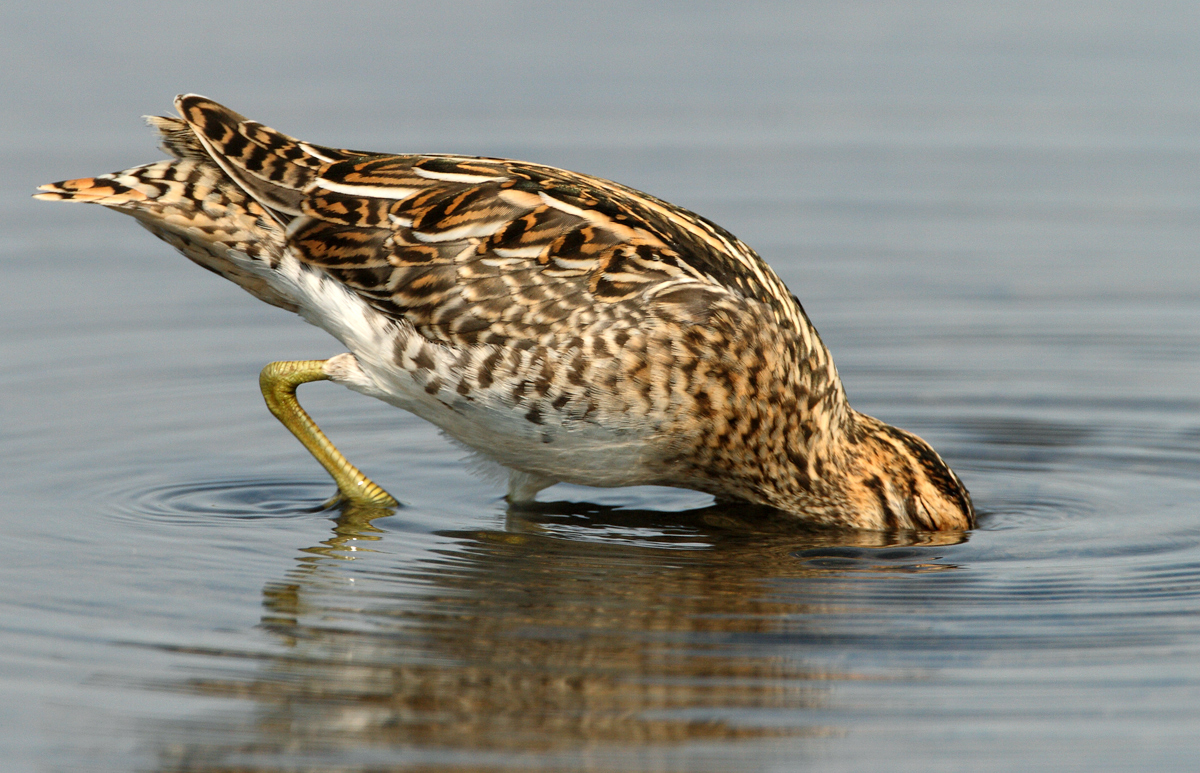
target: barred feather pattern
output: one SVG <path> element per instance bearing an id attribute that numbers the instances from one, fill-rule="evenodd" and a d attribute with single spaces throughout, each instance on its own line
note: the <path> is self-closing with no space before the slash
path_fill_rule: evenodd
<path id="1" fill-rule="evenodd" d="M 43 186 L 40 198 L 95 202 L 127 213 L 199 264 L 227 277 L 261 299 L 296 312 L 340 338 L 351 351 L 327 366 L 334 380 L 419 414 L 474 450 L 514 471 L 513 489 L 525 497 L 557 480 L 604 486 L 647 484 L 681 486 L 783 509 L 814 521 L 871 528 L 968 528 L 975 517 L 966 489 L 927 443 L 850 409 L 831 357 L 793 294 L 757 254 L 722 228 L 695 214 L 611 181 L 526 162 L 452 155 L 390 155 L 324 147 L 296 140 L 197 95 L 177 99 L 181 118 L 149 117 L 172 159 L 104 176 Z"/>

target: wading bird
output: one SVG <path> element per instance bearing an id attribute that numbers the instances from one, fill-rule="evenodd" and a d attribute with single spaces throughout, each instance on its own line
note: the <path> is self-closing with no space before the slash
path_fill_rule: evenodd
<path id="1" fill-rule="evenodd" d="M 510 502 L 526 501 L 557 481 L 604 487 L 652 484 L 687 488 L 782 510 L 812 522 L 872 529 L 968 529 L 975 521 L 967 488 L 924 440 L 851 409 L 828 351 L 794 295 L 756 253 L 722 228 L 684 209 L 610 181 L 532 163 L 452 155 L 383 154 L 329 148 L 293 139 L 198 95 L 186 95 L 175 100 L 180 117 L 150 117 L 172 159 L 105 175 L 42 186 L 37 198 L 95 203 L 126 213 L 195 262 L 233 281 L 261 300 L 292 311 L 337 337 L 349 351 L 326 360 L 270 363 L 260 381 L 269 407 L 333 476 L 345 500 L 388 506 L 396 501 L 346 460 L 295 401 L 299 383 L 327 379 L 415 413 L 474 451 L 508 469 Z"/>

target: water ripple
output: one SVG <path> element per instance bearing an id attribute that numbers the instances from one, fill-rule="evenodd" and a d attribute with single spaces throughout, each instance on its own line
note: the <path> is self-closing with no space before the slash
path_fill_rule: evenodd
<path id="1" fill-rule="evenodd" d="M 110 492 L 107 498 L 113 506 L 110 511 L 120 519 L 148 519 L 197 525 L 226 525 L 231 519 L 241 521 L 307 517 L 327 510 L 326 504 L 333 490 L 327 483 L 282 479 L 228 478 L 152 486 Z"/>

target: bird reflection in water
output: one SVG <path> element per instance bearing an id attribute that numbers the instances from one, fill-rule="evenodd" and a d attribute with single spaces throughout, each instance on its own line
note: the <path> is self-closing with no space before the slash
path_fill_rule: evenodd
<path id="1" fill-rule="evenodd" d="M 805 601 L 804 581 L 852 569 L 875 571 L 945 571 L 937 549 L 967 539 L 957 532 L 879 532 L 818 530 L 740 506 L 716 506 L 680 513 L 626 510 L 568 503 L 540 503 L 508 512 L 504 529 L 442 532 L 443 543 L 417 562 L 401 564 L 375 544 L 403 537 L 371 523 L 392 512 L 349 507 L 339 515 L 331 538 L 307 550 L 286 578 L 265 587 L 262 626 L 287 647 L 283 653 L 257 657 L 244 673 L 189 680 L 185 689 L 199 694 L 250 699 L 256 703 L 251 713 L 204 723 L 157 728 L 165 770 L 268 770 L 320 760 L 319 769 L 376 770 L 379 764 L 421 764 L 423 769 L 501 769 L 523 759 L 556 769 L 661 769 L 688 744 L 717 745 L 736 758 L 746 744 L 833 733 L 810 716 L 824 703 L 830 681 L 865 678 L 812 666 L 804 661 L 806 629 L 837 608 Z"/>

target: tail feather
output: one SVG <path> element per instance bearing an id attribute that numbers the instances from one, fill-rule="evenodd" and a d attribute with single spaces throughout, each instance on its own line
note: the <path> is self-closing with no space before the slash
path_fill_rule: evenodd
<path id="1" fill-rule="evenodd" d="M 162 149 L 175 158 L 181 160 L 190 160 L 211 161 L 210 155 L 188 123 L 179 118 L 159 116 L 143 116 L 148 124 L 158 130 L 162 139 Z"/>
<path id="2" fill-rule="evenodd" d="M 152 198 L 143 191 L 117 180 L 122 172 L 89 178 L 79 178 L 38 186 L 40 193 L 34 194 L 33 198 L 41 200 L 58 201 L 72 201 L 84 203 L 94 203 L 112 207 L 135 206 Z"/>
<path id="3" fill-rule="evenodd" d="M 176 106 L 182 117 L 146 116 L 146 121 L 160 133 L 163 150 L 179 161 L 192 161 L 215 165 L 281 225 L 300 213 L 305 189 L 328 164 L 352 158 L 379 154 L 331 148 L 303 142 L 251 120 L 213 101 L 199 95 L 184 95 L 176 98 Z M 34 199 L 87 202 L 128 209 L 158 198 L 161 192 L 140 184 L 146 180 L 129 174 L 157 166 L 149 165 L 124 172 L 65 181 L 41 186 Z"/>
<path id="4" fill-rule="evenodd" d="M 157 233 L 163 229 L 186 234 L 189 240 L 226 249 L 233 249 L 253 259 L 262 259 L 273 265 L 278 261 L 284 246 L 283 232 L 260 205 L 206 157 L 202 160 L 164 160 L 109 174 L 42 185 L 34 199 L 94 203 L 131 214 Z"/>
<path id="5" fill-rule="evenodd" d="M 328 163 L 363 154 L 322 147 L 303 142 L 249 119 L 213 101 L 198 95 L 183 95 L 176 98 L 176 107 L 209 157 L 252 196 L 268 209 L 286 216 L 299 216 L 305 189 Z"/>
<path id="6" fill-rule="evenodd" d="M 250 173 L 262 174 L 272 166 L 254 163 L 257 156 L 249 147 L 243 150 L 252 158 L 232 163 L 214 150 L 238 143 L 233 132 L 249 132 L 260 139 L 268 133 L 295 142 L 264 128 L 260 131 L 237 114 L 210 103 L 213 116 L 199 126 L 179 118 L 150 117 L 146 120 L 160 133 L 164 148 L 174 159 L 160 161 L 109 174 L 63 181 L 40 186 L 34 199 L 98 204 L 130 215 L 158 237 L 166 241 L 195 262 L 227 278 L 268 303 L 292 310 L 298 308 L 287 287 L 272 281 L 273 271 L 284 258 L 287 243 L 281 224 L 286 216 L 262 201 L 276 201 L 280 198 L 263 196 L 264 185 Z M 297 169 L 311 176 L 324 162 L 301 153 L 298 162 L 282 155 L 289 165 L 284 180 L 297 184 Z M 225 126 L 219 143 L 210 142 L 199 130 L 216 131 Z"/>

